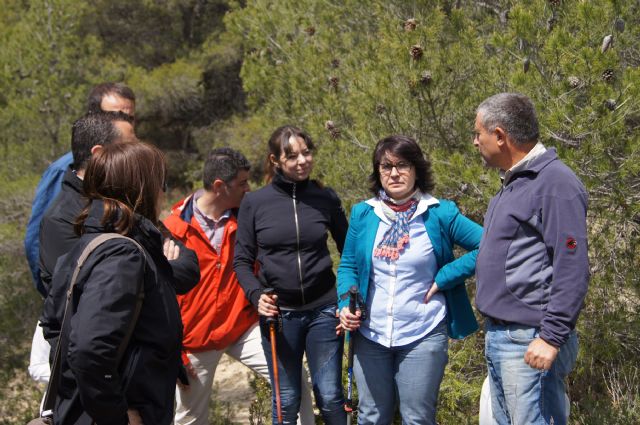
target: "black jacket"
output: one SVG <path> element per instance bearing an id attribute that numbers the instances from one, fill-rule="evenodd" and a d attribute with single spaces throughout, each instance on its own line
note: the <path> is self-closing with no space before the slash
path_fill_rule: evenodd
<path id="1" fill-rule="evenodd" d="M 182 327 L 180 313 L 172 283 L 173 278 L 171 267 L 163 254 L 161 233 L 148 221 L 142 217 L 129 235 L 143 246 L 147 257 L 132 243 L 123 239 L 110 240 L 102 244 L 89 257 L 80 271 L 74 292 L 72 315 L 69 326 L 60 334 L 65 302 L 65 294 L 78 257 L 89 242 L 99 234 L 111 230 L 100 225 L 103 204 L 97 200 L 92 205 L 85 227 L 86 232 L 68 254 L 61 258 L 54 274 L 41 321 L 46 338 L 55 346 L 60 335 L 63 346 L 61 369 L 62 377 L 57 395 L 54 416 L 55 424 L 127 424 L 127 408 L 139 410 L 145 424 L 172 424 L 176 379 L 180 362 Z M 116 364 L 116 354 L 130 326 L 136 302 L 137 284 L 144 279 L 144 300 L 133 334 L 120 364 Z"/>
<path id="2" fill-rule="evenodd" d="M 40 244 L 40 268 L 41 278 L 45 288 L 49 288 L 57 259 L 68 252 L 79 238 L 74 231 L 74 222 L 86 204 L 86 200 L 83 196 L 82 180 L 76 176 L 72 169 L 68 168 L 63 178 L 61 190 L 44 214 L 40 224 L 39 238 Z"/>
<path id="3" fill-rule="evenodd" d="M 348 225 L 340 200 L 333 190 L 321 187 L 316 181 L 291 182 L 277 174 L 269 185 L 245 195 L 239 210 L 234 261 L 234 269 L 248 299 L 256 306 L 263 288 L 275 288 L 281 306 L 303 310 L 305 305 L 312 304 L 320 298 L 326 298 L 328 302 L 336 302 L 335 277 L 327 244 L 327 231 L 330 231 L 339 251 L 342 252 Z M 258 266 L 257 277 L 254 273 L 256 259 Z"/>
<path id="4" fill-rule="evenodd" d="M 45 288 L 49 288 L 58 258 L 69 252 L 79 238 L 74 231 L 74 224 L 78 216 L 86 205 L 87 201 L 83 196 L 82 180 L 69 168 L 66 172 L 63 181 L 61 191 L 43 216 L 40 226 L 40 262 L 41 278 Z M 200 278 L 198 261 L 195 253 L 187 248 L 180 242 L 174 239 L 175 243 L 180 246 L 180 253 L 178 258 L 170 262 L 173 270 L 175 290 L 179 294 L 185 294 L 198 283 Z"/>

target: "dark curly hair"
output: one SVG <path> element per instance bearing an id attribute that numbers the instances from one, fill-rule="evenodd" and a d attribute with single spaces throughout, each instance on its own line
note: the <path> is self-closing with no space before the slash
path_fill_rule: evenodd
<path id="1" fill-rule="evenodd" d="M 378 195 L 379 191 L 382 187 L 379 168 L 382 159 L 387 152 L 392 154 L 410 163 L 415 168 L 416 176 L 416 186 L 422 193 L 430 193 L 435 186 L 432 173 L 431 164 L 424 154 L 415 140 L 407 136 L 401 135 L 391 135 L 378 141 L 373 154 L 372 161 L 372 172 L 369 177 L 370 189 L 374 196 Z"/>

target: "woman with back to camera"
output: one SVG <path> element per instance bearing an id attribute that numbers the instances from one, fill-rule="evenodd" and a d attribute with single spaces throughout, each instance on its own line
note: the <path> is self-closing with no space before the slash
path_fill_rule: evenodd
<path id="1" fill-rule="evenodd" d="M 328 230 L 341 252 L 348 226 L 340 201 L 335 192 L 309 179 L 313 166 L 313 142 L 307 134 L 294 126 L 283 126 L 274 131 L 269 141 L 268 165 L 273 179 L 263 188 L 245 195 L 239 210 L 234 265 L 239 282 L 244 289 L 247 297 L 259 311 L 263 346 L 267 359 L 271 360 L 271 348 L 266 318 L 281 315 L 282 327 L 276 338 L 276 346 L 283 420 L 285 424 L 295 424 L 300 402 L 300 376 L 303 354 L 306 353 L 317 405 L 326 425 L 346 423 L 341 379 L 342 339 L 335 334 L 337 301 L 332 263 L 327 245 Z M 275 394 L 273 408 L 273 422 L 277 424 Z M 263 293 L 268 288 L 275 290 L 273 296 Z M 273 384 L 273 366 L 269 360 L 270 375 Z"/>
<path id="2" fill-rule="evenodd" d="M 55 424 L 172 424 L 175 388 L 180 360 L 182 326 L 173 283 L 173 273 L 163 250 L 163 238 L 157 226 L 166 172 L 164 155 L 156 148 L 143 142 L 126 142 L 106 145 L 92 155 L 84 177 L 83 188 L 88 201 L 76 224 L 76 230 L 81 236 L 74 248 L 58 262 L 51 289 L 45 303 L 42 324 L 46 337 L 54 344 L 58 340 L 63 344 L 61 354 L 61 373 L 53 417 Z M 106 240 L 89 255 L 78 276 L 72 299 L 71 318 L 60 332 L 65 306 L 65 294 L 78 258 L 86 246 L 99 235 L 106 233 L 115 233 L 129 237 L 140 245 L 122 238 Z M 124 350 L 119 365 L 116 359 L 122 346 Z M 126 346 L 122 345 L 129 331 L 133 330 Z M 141 305 L 137 301 L 142 294 L 143 298 Z M 139 314 L 134 324 L 136 310 Z"/>
<path id="3" fill-rule="evenodd" d="M 464 280 L 472 275 L 483 228 L 461 214 L 453 202 L 433 197 L 430 193 L 434 186 L 430 164 L 415 141 L 407 136 L 393 135 L 378 141 L 373 156 L 373 168 L 369 179 L 374 197 L 356 205 L 352 209 L 348 234 L 338 270 L 338 293 L 340 297 L 340 324 L 338 331 L 349 330 L 354 340 L 354 373 L 359 393 L 358 424 L 392 424 L 397 404 L 404 424 L 436 424 L 437 396 L 448 358 L 448 337 L 461 338 L 475 331 L 477 325 L 464 285 Z M 348 311 L 346 294 L 353 285 L 358 286 L 368 314 L 361 320 L 363 308 L 352 314 Z M 453 245 L 458 245 L 470 252 L 456 259 L 453 253 Z"/>

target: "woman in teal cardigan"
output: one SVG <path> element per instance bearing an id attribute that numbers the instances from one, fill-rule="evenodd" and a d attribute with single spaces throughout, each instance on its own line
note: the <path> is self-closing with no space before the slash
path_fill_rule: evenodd
<path id="1" fill-rule="evenodd" d="M 354 373 L 359 393 L 359 424 L 390 424 L 393 420 L 395 406 L 399 404 L 404 424 L 435 424 L 437 396 L 448 358 L 448 337 L 463 338 L 478 328 L 464 285 L 464 280 L 474 274 L 476 257 L 482 233 L 482 227 L 461 214 L 453 202 L 434 198 L 428 193 L 434 188 L 431 167 L 417 143 L 409 137 L 397 135 L 379 140 L 373 155 L 373 169 L 369 179 L 374 197 L 353 207 L 347 237 L 338 270 L 338 288 L 341 330 L 349 330 L 354 339 Z M 360 290 L 362 305 L 354 315 L 347 308 L 349 289 L 355 285 Z M 455 244 L 469 251 L 456 259 L 452 251 Z"/>

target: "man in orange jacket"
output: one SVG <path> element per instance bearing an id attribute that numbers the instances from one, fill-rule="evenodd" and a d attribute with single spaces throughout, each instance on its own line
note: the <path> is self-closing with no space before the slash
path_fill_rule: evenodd
<path id="1" fill-rule="evenodd" d="M 189 386 L 179 386 L 176 395 L 175 423 L 179 425 L 192 424 L 208 424 L 208 408 L 215 371 L 222 354 L 226 353 L 269 380 L 267 362 L 262 348 L 257 313 L 246 298 L 233 269 L 234 244 L 237 225 L 236 213 L 244 194 L 249 191 L 249 174 L 250 164 L 242 154 L 230 148 L 217 148 L 210 152 L 203 168 L 203 188 L 173 206 L 171 215 L 163 221 L 174 236 L 197 254 L 200 266 L 201 280 L 188 294 L 178 296 L 184 329 L 183 358 L 190 376 Z M 305 425 L 314 423 L 310 391 L 303 391 L 300 423 Z M 308 378 L 303 372 L 303 381 Z"/>

